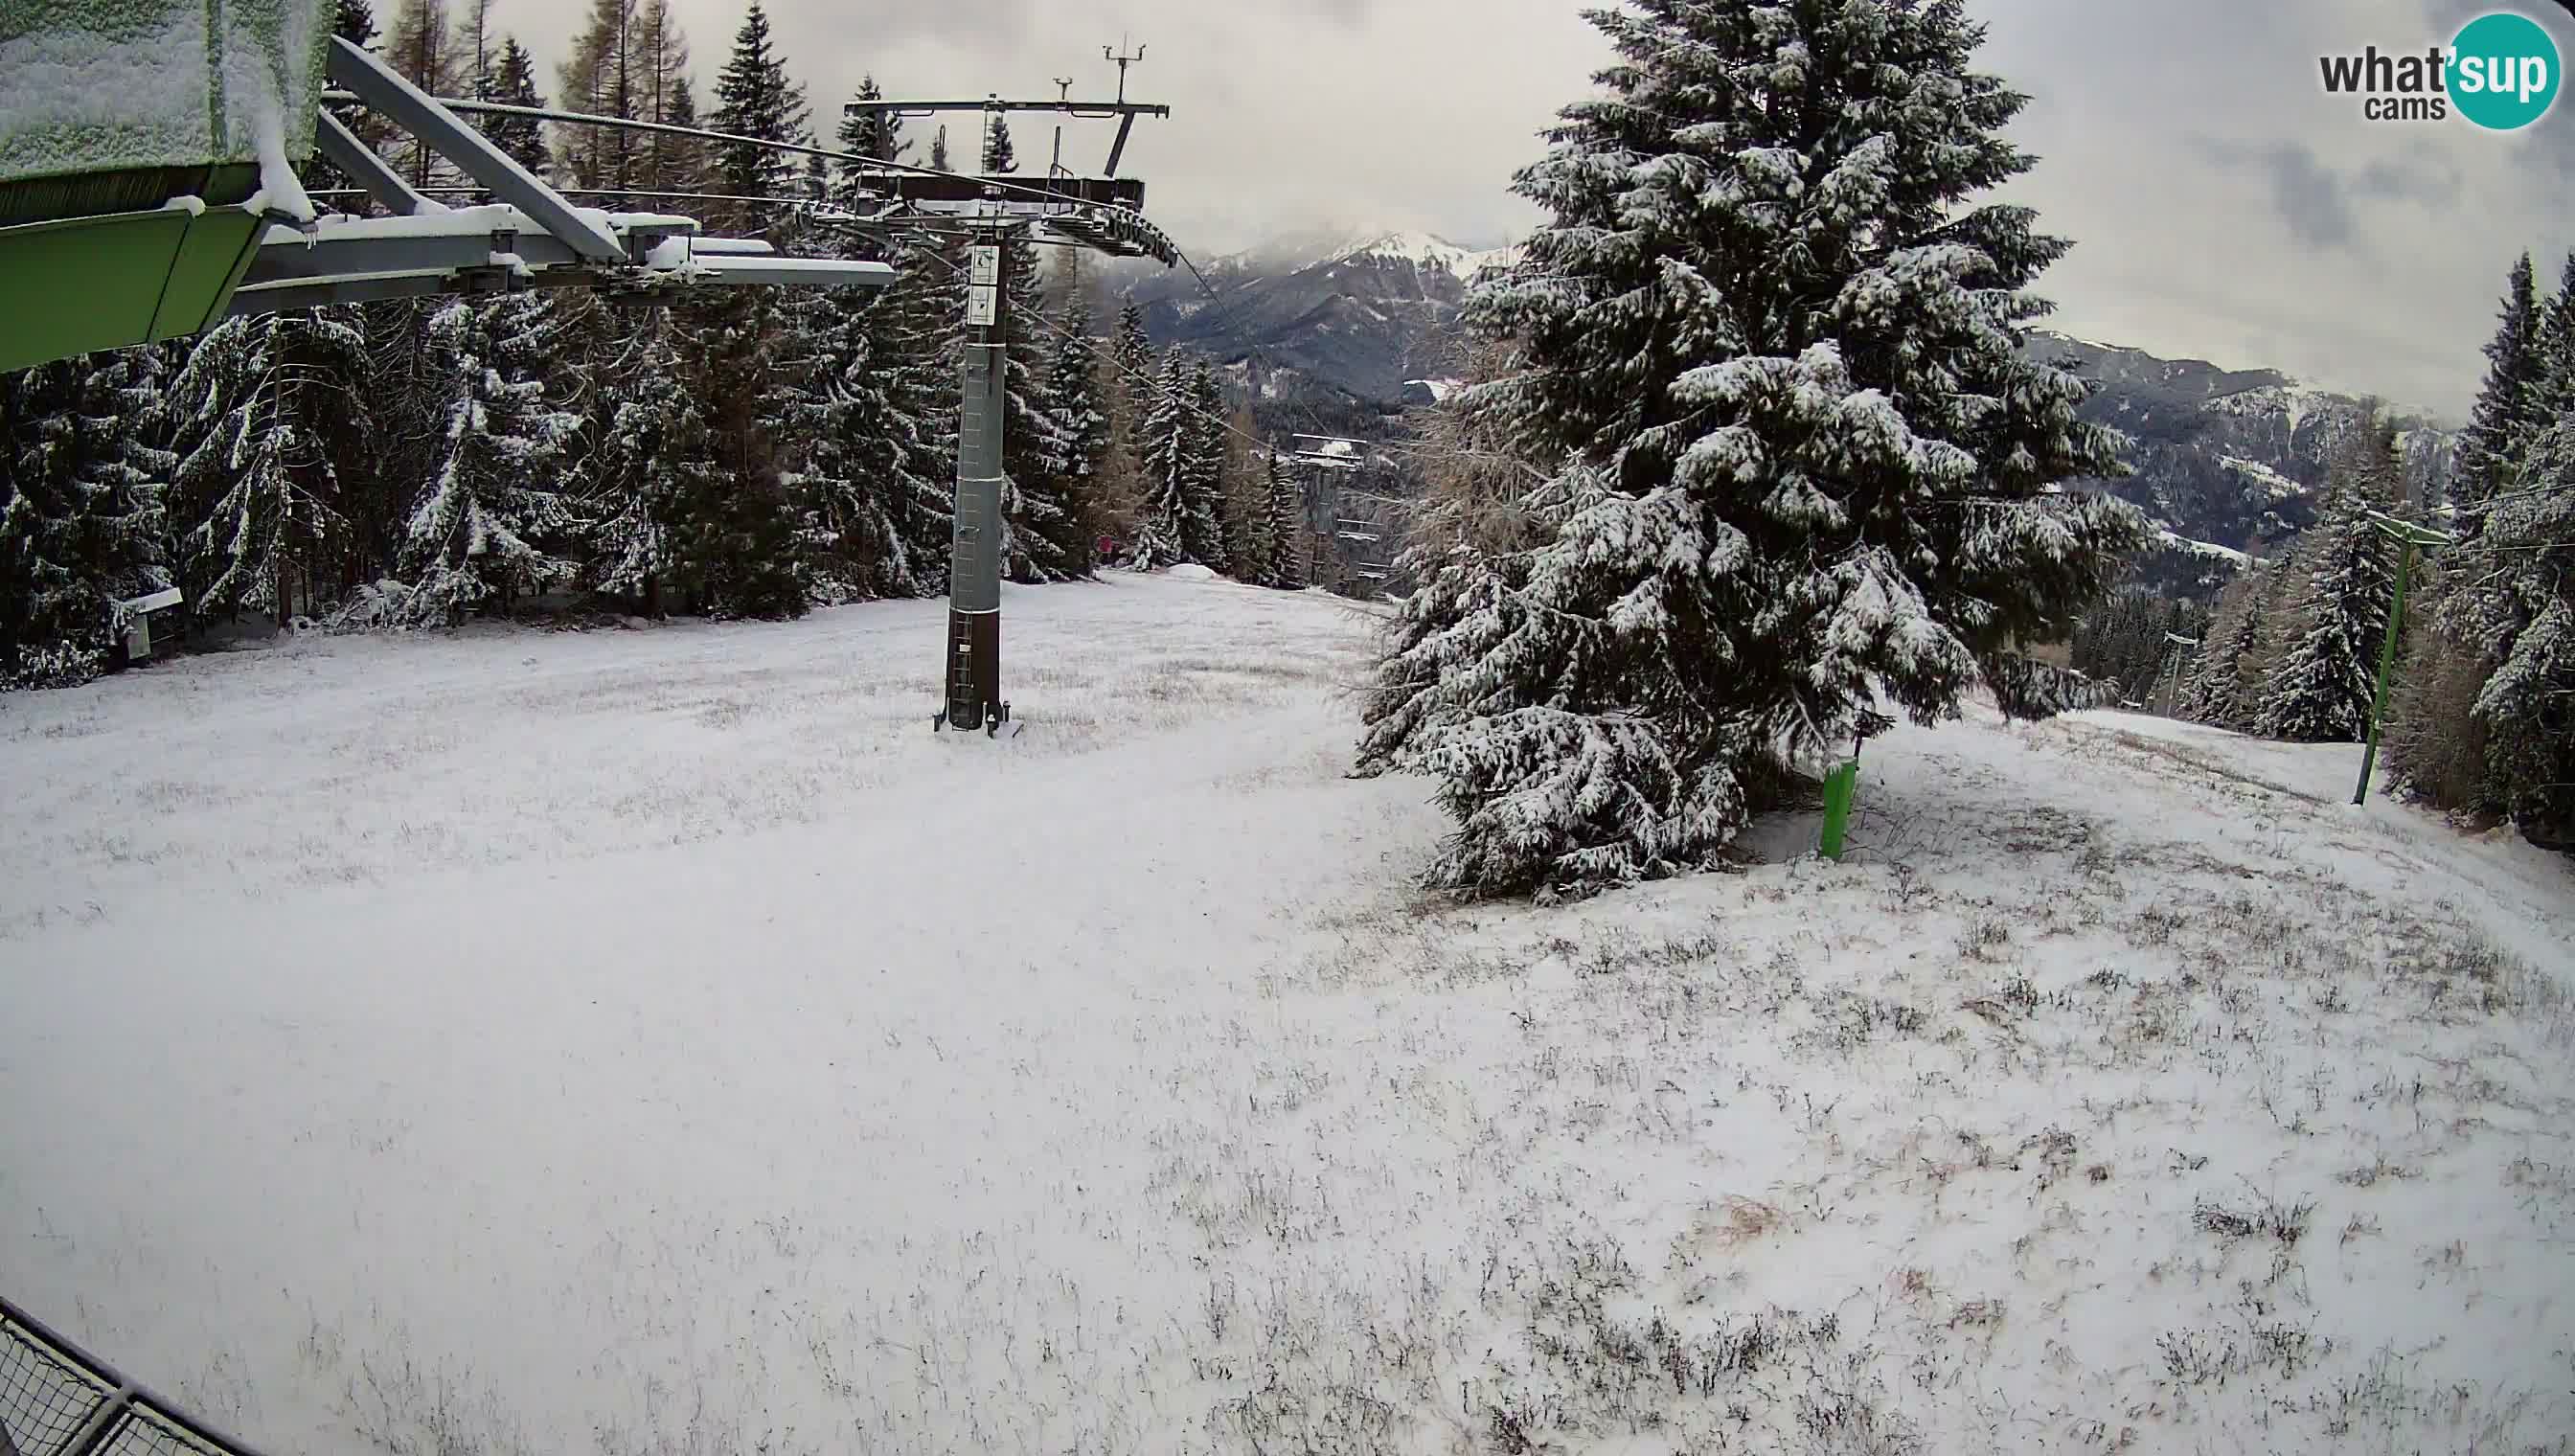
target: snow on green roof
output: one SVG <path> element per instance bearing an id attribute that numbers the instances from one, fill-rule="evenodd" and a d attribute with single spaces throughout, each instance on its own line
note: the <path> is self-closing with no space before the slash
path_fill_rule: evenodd
<path id="1" fill-rule="evenodd" d="M 329 30 L 326 0 L 13 0 L 0 15 L 0 182 L 146 169 L 301 159 L 310 155 Z"/>

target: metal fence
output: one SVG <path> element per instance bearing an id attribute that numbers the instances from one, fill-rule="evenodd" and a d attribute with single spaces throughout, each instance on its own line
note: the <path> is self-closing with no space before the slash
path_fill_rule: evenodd
<path id="1" fill-rule="evenodd" d="M 117 1372 L 6 1300 L 0 1298 L 0 1456 L 257 1456 L 253 1451 L 215 1431 Z"/>

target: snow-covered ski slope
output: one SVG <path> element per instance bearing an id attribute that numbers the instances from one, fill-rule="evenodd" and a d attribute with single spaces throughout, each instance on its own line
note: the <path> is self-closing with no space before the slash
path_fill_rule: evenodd
<path id="1" fill-rule="evenodd" d="M 1022 738 L 933 736 L 942 604 L 859 606 L 791 625 L 331 641 L 173 663 L 76 691 L 0 698 L 0 1289 L 277 1456 L 299 1453 L 1467 1451 L 2564 1451 L 2575 1422 L 2574 894 L 2562 862 L 2348 794 L 2354 750 L 2277 747 L 2114 714 L 2009 729 L 1987 716 L 1870 744 L 1850 862 L 1790 858 L 1554 909 L 1427 904 L 1407 883 L 1443 828 L 1419 781 L 1344 779 L 1365 625 L 1333 598 L 1128 577 L 1010 596 L 1004 646 Z M 1812 842 L 1811 815 L 1763 827 L 1782 857 Z"/>

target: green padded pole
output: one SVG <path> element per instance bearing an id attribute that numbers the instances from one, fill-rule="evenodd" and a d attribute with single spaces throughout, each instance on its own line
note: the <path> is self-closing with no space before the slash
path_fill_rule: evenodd
<path id="1" fill-rule="evenodd" d="M 2366 737 L 2366 747 L 2353 802 L 2357 806 L 2365 802 L 2379 744 L 2395 659 L 2399 642 L 2405 600 L 2415 546 L 2410 538 L 2401 545 L 2390 616 L 2382 647 Z"/>
<path id="2" fill-rule="evenodd" d="M 1824 782 L 1825 815 L 1819 850 L 1825 858 L 1837 860 L 1842 856 L 1848 817 L 1854 798 L 1858 764 L 1855 759 L 1844 762 L 1828 774 Z"/>

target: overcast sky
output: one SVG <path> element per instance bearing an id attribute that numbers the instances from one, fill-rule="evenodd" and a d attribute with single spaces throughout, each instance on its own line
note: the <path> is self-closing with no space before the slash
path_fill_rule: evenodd
<path id="1" fill-rule="evenodd" d="M 2040 282 L 2068 333 L 2236 367 L 2272 366 L 2333 386 L 2457 414 L 2473 396 L 2505 269 L 2527 247 L 2551 282 L 2575 239 L 2575 101 L 2517 138 L 2450 124 L 2368 124 L 2354 100 L 2323 95 L 2315 58 L 2363 46 L 2419 53 L 2489 6 L 2479 0 L 1968 0 L 1991 33 L 1980 63 L 2034 97 L 2014 133 L 2042 162 L 2013 192 L 2078 247 Z M 1149 211 L 1194 255 L 1207 257 L 1295 232 L 1417 229 L 1476 246 L 1524 234 L 1537 214 L 1506 191 L 1556 107 L 1583 94 L 1607 50 L 1570 0 L 774 0 L 772 21 L 827 130 L 842 99 L 872 70 L 894 95 L 1055 95 L 1055 77 L 1075 78 L 1077 95 L 1115 90 L 1101 45 L 1126 37 L 1150 47 L 1130 90 L 1176 109 L 1173 119 L 1140 121 L 1126 170 L 1149 178 Z M 518 33 L 553 67 L 587 7 L 574 0 L 500 0 L 497 24 Z M 745 0 L 680 0 L 704 96 L 741 21 Z M 1067 134 L 1068 160 L 1096 167 L 1109 138 L 1098 123 L 1077 123 Z M 2575 24 L 2549 0 L 2524 0 L 2575 59 Z M 1029 117 L 1016 130 L 1023 159 L 1044 161 L 1052 125 Z"/>

